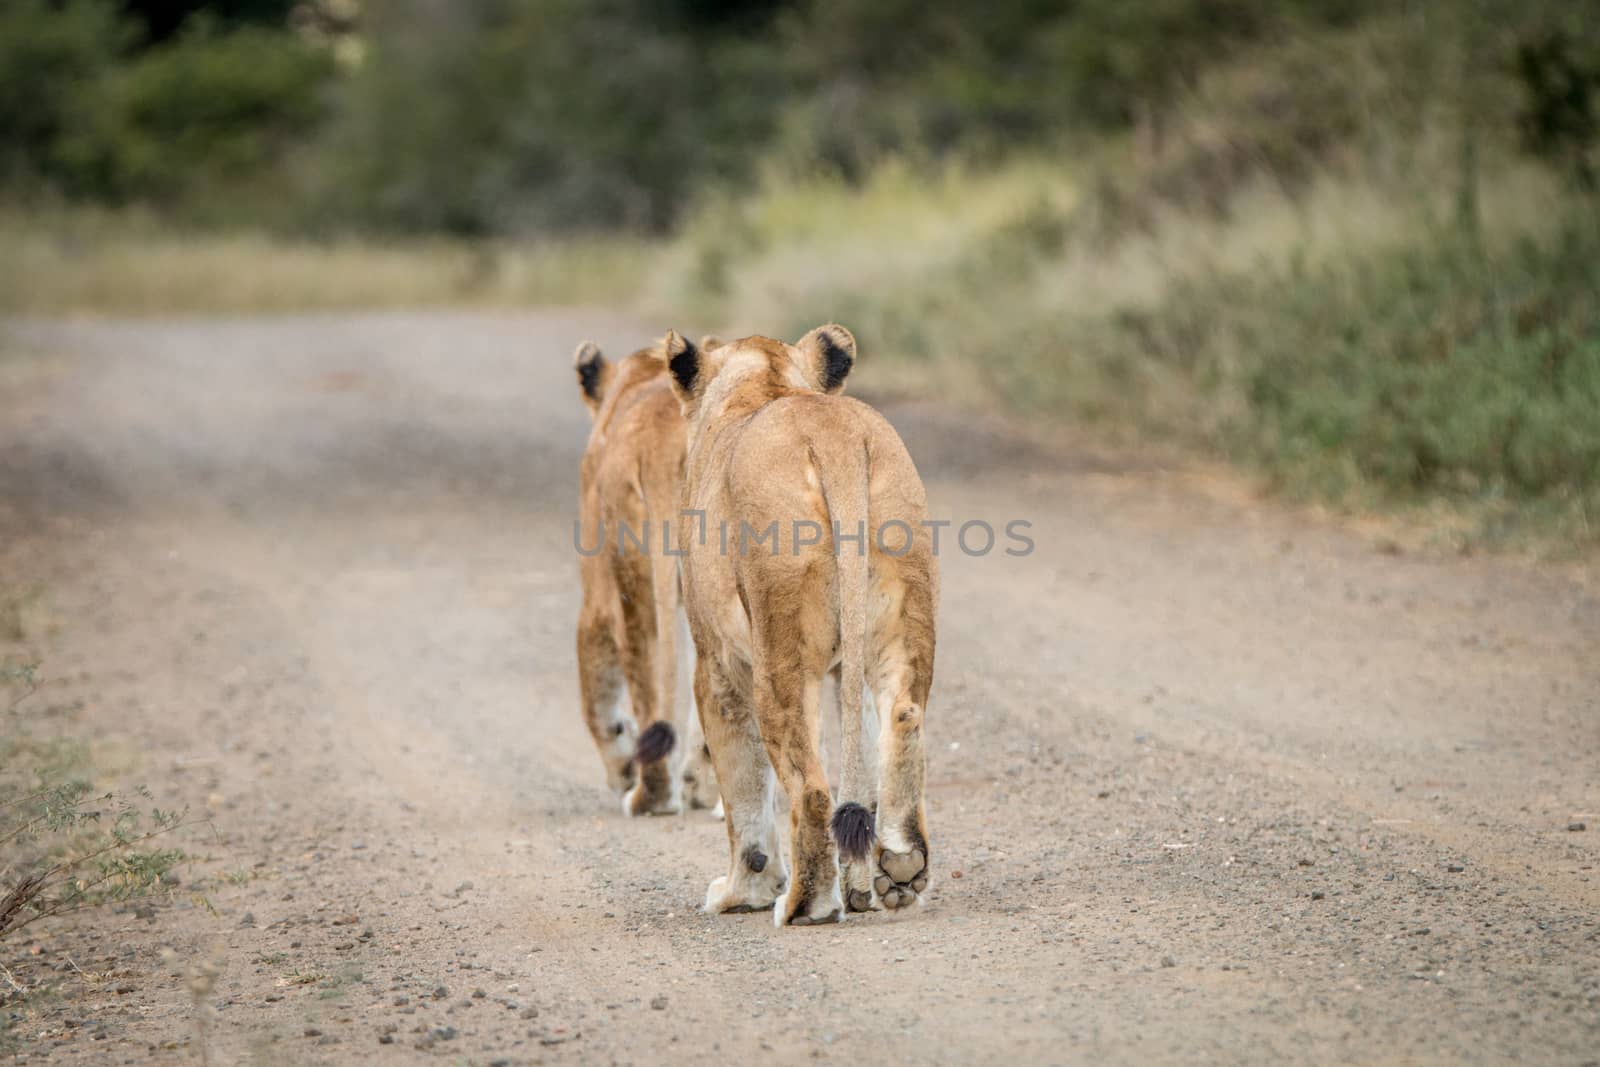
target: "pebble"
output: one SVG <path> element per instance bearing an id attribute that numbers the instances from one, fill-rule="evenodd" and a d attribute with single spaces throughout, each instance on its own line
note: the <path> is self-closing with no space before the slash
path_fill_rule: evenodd
<path id="1" fill-rule="evenodd" d="M 1568 823 L 1567 830 L 1570 832 L 1584 832 L 1587 828 L 1586 823 L 1582 821 L 1573 821 Z"/>
<path id="2" fill-rule="evenodd" d="M 1311 894 L 1311 899 L 1315 901 L 1324 899 L 1325 895 L 1324 891 L 1318 890 L 1314 890 Z"/>
<path id="3" fill-rule="evenodd" d="M 650 1007 L 654 1010 L 665 1010 L 668 1005 L 668 998 L 664 995 L 657 995 L 650 1001 Z"/>
<path id="4" fill-rule="evenodd" d="M 447 986 L 441 984 L 435 988 L 432 994 L 433 999 L 438 1000 L 446 999 L 449 995 L 449 991 Z"/>
<path id="5" fill-rule="evenodd" d="M 458 1035 L 456 1028 L 449 1026 L 440 1026 L 432 1029 L 429 1036 L 436 1040 L 443 1041 L 447 1041 L 454 1040 Z"/>

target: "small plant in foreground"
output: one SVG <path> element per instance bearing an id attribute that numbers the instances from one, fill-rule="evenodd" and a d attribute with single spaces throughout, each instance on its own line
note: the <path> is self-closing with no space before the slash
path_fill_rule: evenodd
<path id="1" fill-rule="evenodd" d="M 11 694 L 2 707 L 7 721 L 0 747 L 0 942 L 41 920 L 155 895 L 174 884 L 169 872 L 187 857 L 180 848 L 159 846 L 157 841 L 187 823 L 187 812 L 161 809 L 142 785 L 130 793 L 97 793 L 81 773 L 80 748 L 67 739 L 36 738 L 20 721 L 19 708 L 37 689 L 36 669 L 32 664 L 1 667 L 0 681 Z"/>

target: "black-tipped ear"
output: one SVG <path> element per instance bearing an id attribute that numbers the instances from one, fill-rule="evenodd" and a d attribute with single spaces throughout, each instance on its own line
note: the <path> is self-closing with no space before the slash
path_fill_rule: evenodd
<path id="1" fill-rule="evenodd" d="M 810 331 L 796 346 L 805 357 L 811 377 L 820 391 L 831 394 L 841 391 L 856 359 L 856 341 L 848 329 L 836 324 L 828 324 Z"/>
<path id="2" fill-rule="evenodd" d="M 700 377 L 702 364 L 702 352 L 695 344 L 673 331 L 669 331 L 663 346 L 670 377 L 681 400 L 686 401 L 694 395 Z"/>
<path id="3" fill-rule="evenodd" d="M 574 365 L 583 399 L 592 412 L 597 410 L 604 398 L 606 388 L 609 383 L 612 368 L 597 345 L 587 340 L 575 350 Z"/>

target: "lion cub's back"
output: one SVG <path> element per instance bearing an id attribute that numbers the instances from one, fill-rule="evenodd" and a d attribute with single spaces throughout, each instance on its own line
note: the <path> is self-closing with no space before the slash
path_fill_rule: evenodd
<path id="1" fill-rule="evenodd" d="M 653 518 L 677 514 L 686 445 L 686 428 L 678 402 L 663 375 L 632 387 L 618 402 L 603 426 L 591 437 L 584 465 L 609 510 L 641 518 L 647 511 Z"/>
<path id="2" fill-rule="evenodd" d="M 914 525 L 926 517 L 926 494 L 914 463 L 896 431 L 878 410 L 852 397 L 807 392 L 778 399 L 756 413 L 740 438 L 729 470 L 731 495 L 736 501 L 747 494 L 805 499 L 822 484 L 837 484 L 865 463 L 868 479 L 869 516 L 874 525 L 896 518 Z M 806 513 L 795 518 L 816 517 Z"/>

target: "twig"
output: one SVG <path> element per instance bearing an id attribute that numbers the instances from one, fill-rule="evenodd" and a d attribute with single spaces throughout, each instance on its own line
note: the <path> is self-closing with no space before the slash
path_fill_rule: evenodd
<path id="1" fill-rule="evenodd" d="M 46 876 L 35 872 L 23 876 L 0 900 L 0 938 L 9 931 L 27 924 L 16 919 L 27 905 L 47 888 Z"/>
<path id="2" fill-rule="evenodd" d="M 56 787 L 46 786 L 29 793 L 23 794 L 0 802 L 0 810 L 19 804 L 25 803 L 42 797 L 54 791 Z"/>
<path id="3" fill-rule="evenodd" d="M 4 964 L 0 964 L 0 976 L 3 976 L 12 989 L 21 994 L 27 994 L 27 989 L 18 983 L 12 973 Z"/>
<path id="4" fill-rule="evenodd" d="M 6 680 L 13 681 L 21 680 L 23 687 L 22 692 L 11 699 L 6 709 L 7 713 L 14 711 L 27 699 L 37 692 L 38 686 L 36 675 L 37 664 L 25 664 L 20 668 L 8 669 L 5 676 Z"/>

